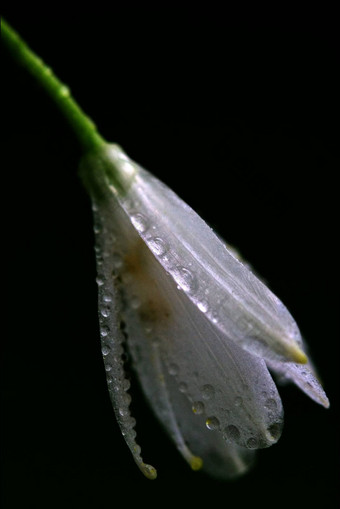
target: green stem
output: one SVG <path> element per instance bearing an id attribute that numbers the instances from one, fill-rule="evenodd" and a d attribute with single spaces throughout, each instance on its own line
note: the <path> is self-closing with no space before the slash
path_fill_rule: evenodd
<path id="1" fill-rule="evenodd" d="M 94 124 L 91 120 L 82 110 L 71 96 L 68 88 L 55 76 L 50 68 L 44 64 L 40 58 L 36 55 L 20 37 L 8 24 L 4 19 L 1 19 L 1 38 L 10 51 L 14 59 L 32 75 L 41 85 L 63 113 L 79 141 L 84 152 L 89 152 L 103 146 L 106 142 L 98 133 Z"/>

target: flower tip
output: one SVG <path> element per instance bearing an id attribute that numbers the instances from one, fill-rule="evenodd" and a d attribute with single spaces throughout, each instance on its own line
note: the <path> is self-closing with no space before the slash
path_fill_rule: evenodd
<path id="1" fill-rule="evenodd" d="M 330 406 L 330 402 L 326 395 L 324 397 L 320 398 L 320 401 L 319 399 L 321 405 L 326 409 L 328 409 Z"/>
<path id="2" fill-rule="evenodd" d="M 140 464 L 140 468 L 142 472 L 148 479 L 153 480 L 157 478 L 157 470 L 151 465 L 147 464 L 143 462 L 143 463 Z"/>
<path id="3" fill-rule="evenodd" d="M 192 456 L 190 463 L 190 466 L 192 470 L 197 471 L 201 469 L 202 469 L 203 465 L 203 459 L 198 456 Z"/>
<path id="4" fill-rule="evenodd" d="M 307 356 L 300 347 L 296 345 L 291 345 L 288 351 L 289 359 L 292 363 L 293 362 L 300 364 L 307 364 L 308 362 L 308 358 Z"/>

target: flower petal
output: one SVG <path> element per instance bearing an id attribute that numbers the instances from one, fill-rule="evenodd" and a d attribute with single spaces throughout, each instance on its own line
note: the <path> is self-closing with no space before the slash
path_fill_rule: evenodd
<path id="1" fill-rule="evenodd" d="M 99 311 L 99 318 L 102 352 L 105 368 L 108 388 L 115 415 L 123 435 L 136 463 L 145 476 L 151 479 L 155 479 L 157 475 L 156 468 L 144 462 L 140 454 L 140 447 L 135 440 L 136 434 L 134 430 L 135 422 L 129 411 L 130 397 L 127 391 L 130 385 L 125 375 L 122 356 L 124 352 L 122 345 L 124 341 L 124 337 L 121 328 L 120 304 L 116 286 L 113 282 L 112 275 L 112 265 L 115 259 L 107 256 L 113 239 L 109 232 L 107 233 L 102 222 L 103 218 L 94 205 L 94 212 L 96 239 L 96 250 Z"/>
<path id="2" fill-rule="evenodd" d="M 299 362 L 304 363 L 307 359 L 301 348 L 301 340 L 298 327 L 286 308 L 276 296 L 243 264 L 234 255 L 219 239 L 211 229 L 197 214 L 166 186 L 130 160 L 118 146 L 111 145 L 105 156 L 119 169 L 120 173 L 129 175 L 129 183 L 122 192 L 113 187 L 112 191 L 141 237 L 176 283 L 199 309 L 205 312 L 207 319 L 244 349 L 270 360 Z"/>
<path id="3" fill-rule="evenodd" d="M 192 412 L 192 404 L 183 392 L 186 388 L 185 383 L 179 384 L 172 374 L 176 369 L 175 365 L 166 366 L 162 360 L 160 352 L 160 344 L 157 335 L 153 335 L 151 322 L 144 316 L 142 325 L 135 311 L 137 305 L 141 305 L 141 301 L 135 298 L 126 300 L 124 314 L 128 338 L 129 350 L 134 360 L 134 366 L 142 385 L 145 394 L 154 412 L 174 442 L 177 448 L 193 470 L 198 470 L 202 468 L 207 473 L 219 479 L 230 479 L 246 472 L 253 462 L 253 451 L 226 442 L 218 431 L 209 431 L 205 424 L 206 417 L 202 414 Z"/>
<path id="4" fill-rule="evenodd" d="M 206 426 L 206 415 L 202 414 L 193 413 L 188 403 L 186 394 L 178 391 L 178 386 L 176 378 L 165 372 L 166 384 L 174 415 L 179 416 L 179 422 L 180 430 L 185 441 L 191 450 L 201 458 L 203 463 L 202 470 L 214 477 L 221 479 L 230 479 L 244 474 L 253 465 L 255 457 L 255 451 L 248 448 L 241 447 L 236 444 L 226 440 L 224 436 L 218 430 L 208 429 Z"/>
<path id="5" fill-rule="evenodd" d="M 143 362 L 144 351 L 151 359 L 157 343 L 162 366 L 176 378 L 178 390 L 185 392 L 188 407 L 198 414 L 204 414 L 207 429 L 218 429 L 227 440 L 249 448 L 267 447 L 277 441 L 281 432 L 282 418 L 282 404 L 275 385 L 263 360 L 242 349 L 208 319 L 205 313 L 192 303 L 187 294 L 167 273 L 133 226 L 128 217 L 114 199 L 100 206 L 106 228 L 105 239 L 116 236 L 119 240 L 119 248 L 113 240 L 106 248 L 105 261 L 109 268 L 106 272 L 114 271 L 116 283 L 120 284 L 123 307 L 122 311 L 128 336 L 128 344 L 134 353 L 136 369 L 142 380 L 144 391 L 148 394 L 147 383 L 157 388 L 161 375 L 151 371 L 150 361 Z M 160 395 L 157 400 L 149 396 L 154 407 L 159 406 Z"/>
<path id="6" fill-rule="evenodd" d="M 274 373 L 278 377 L 278 381 L 281 383 L 293 382 L 313 400 L 326 408 L 329 408 L 330 404 L 327 396 L 320 382 L 319 382 L 317 373 L 311 361 L 309 360 L 308 364 L 303 365 L 290 362 L 286 363 L 282 363 L 273 361 L 267 362 L 268 366 Z"/>

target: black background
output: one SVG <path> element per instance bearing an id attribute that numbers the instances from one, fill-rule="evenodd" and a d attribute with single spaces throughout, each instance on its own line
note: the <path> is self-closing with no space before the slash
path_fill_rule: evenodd
<path id="1" fill-rule="evenodd" d="M 293 313 L 309 345 L 331 401 L 331 410 L 324 410 L 291 386 L 281 389 L 286 414 L 284 434 L 277 445 L 259 453 L 256 469 L 235 483 L 221 483 L 189 470 L 143 402 L 137 386 L 133 388 L 138 437 L 145 460 L 158 467 L 158 481 L 148 482 L 138 471 L 119 432 L 108 397 L 99 344 L 92 224 L 89 200 L 76 174 L 80 153 L 68 127 L 52 103 L 22 69 L 17 68 L 3 49 L 2 136 L 2 179 L 4 276 L 7 280 L 3 306 L 10 325 L 2 340 L 3 408 L 2 457 L 4 488 L 2 492 L 6 508 L 103 507 L 146 504 L 150 507 L 186 503 L 193 507 L 308 507 L 336 507 L 339 443 L 336 421 L 338 400 L 338 251 L 336 247 L 338 199 L 336 178 L 339 171 L 337 77 L 338 60 L 335 17 L 331 11 L 306 8 L 240 7 L 238 11 L 214 3 L 154 2 L 94 2 L 91 6 L 46 2 L 44 7 L 5 1 L 2 13 L 66 84 L 106 139 L 120 143 L 130 156 L 163 180 L 208 221 L 230 243 L 236 245 Z"/>

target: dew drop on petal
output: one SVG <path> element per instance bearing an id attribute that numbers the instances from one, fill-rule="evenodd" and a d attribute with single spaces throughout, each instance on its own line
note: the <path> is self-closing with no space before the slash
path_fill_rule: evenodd
<path id="1" fill-rule="evenodd" d="M 127 393 L 126 392 L 122 398 L 124 402 L 126 405 L 130 405 L 132 399 L 130 394 Z"/>
<path id="2" fill-rule="evenodd" d="M 147 220 L 142 214 L 138 213 L 133 215 L 132 215 L 131 219 L 132 223 L 138 232 L 142 233 L 146 231 L 148 227 L 148 223 Z"/>
<path id="3" fill-rule="evenodd" d="M 278 422 L 271 424 L 268 429 L 268 431 L 274 440 L 276 440 L 280 437 L 282 430 L 283 425 L 282 422 Z"/>
<path id="4" fill-rule="evenodd" d="M 210 430 L 215 430 L 219 429 L 220 425 L 220 423 L 218 419 L 216 417 L 212 416 L 212 417 L 207 418 L 206 423 L 206 427 Z"/>
<path id="5" fill-rule="evenodd" d="M 227 438 L 231 440 L 231 441 L 235 441 L 239 440 L 240 436 L 240 432 L 236 425 L 228 425 L 225 430 L 225 431 Z"/>
<path id="6" fill-rule="evenodd" d="M 207 301 L 206 300 L 202 300 L 197 303 L 197 306 L 201 312 L 206 313 L 208 311 L 209 307 L 209 305 Z"/>
<path id="7" fill-rule="evenodd" d="M 268 398 L 265 403 L 265 407 L 271 410 L 276 410 L 277 406 L 277 404 L 276 400 L 272 398 Z"/>
<path id="8" fill-rule="evenodd" d="M 177 267 L 173 274 L 175 280 L 178 286 L 183 290 L 188 293 L 193 293 L 197 289 L 197 285 L 196 280 L 194 276 L 190 270 L 184 267 Z"/>
<path id="9" fill-rule="evenodd" d="M 106 337 L 108 335 L 109 331 L 109 330 L 106 326 L 102 326 L 100 330 L 100 333 L 101 337 Z"/>
<path id="10" fill-rule="evenodd" d="M 104 283 L 103 278 L 100 276 L 99 275 L 96 279 L 97 284 L 98 286 L 102 286 Z"/>
<path id="11" fill-rule="evenodd" d="M 149 239 L 148 244 L 152 252 L 156 255 L 160 256 L 164 254 L 165 254 L 168 249 L 167 245 L 166 244 L 161 238 L 157 237 L 152 237 L 154 238 Z"/>
<path id="12" fill-rule="evenodd" d="M 213 398 L 215 393 L 215 390 L 213 386 L 209 384 L 207 384 L 202 387 L 202 398 L 206 400 L 209 400 Z"/>
<path id="13" fill-rule="evenodd" d="M 257 447 L 258 443 L 256 438 L 252 437 L 248 439 L 246 443 L 247 448 L 252 449 L 258 448 Z"/>
<path id="14" fill-rule="evenodd" d="M 205 408 L 204 405 L 204 403 L 200 401 L 197 401 L 193 403 L 192 408 L 193 413 L 199 415 L 203 413 Z"/>
<path id="15" fill-rule="evenodd" d="M 129 410 L 127 408 L 121 407 L 118 411 L 120 416 L 124 417 L 129 415 Z"/>
<path id="16" fill-rule="evenodd" d="M 102 307 L 100 310 L 102 316 L 104 317 L 108 317 L 110 314 L 110 312 L 109 308 L 105 307 Z"/>
<path id="17" fill-rule="evenodd" d="M 107 356 L 109 354 L 110 350 L 111 349 L 107 346 L 105 344 L 102 348 L 102 354 L 103 356 Z"/>
<path id="18" fill-rule="evenodd" d="M 181 382 L 180 384 L 179 382 L 179 391 L 183 393 L 185 393 L 188 389 L 187 384 L 185 382 Z"/>

